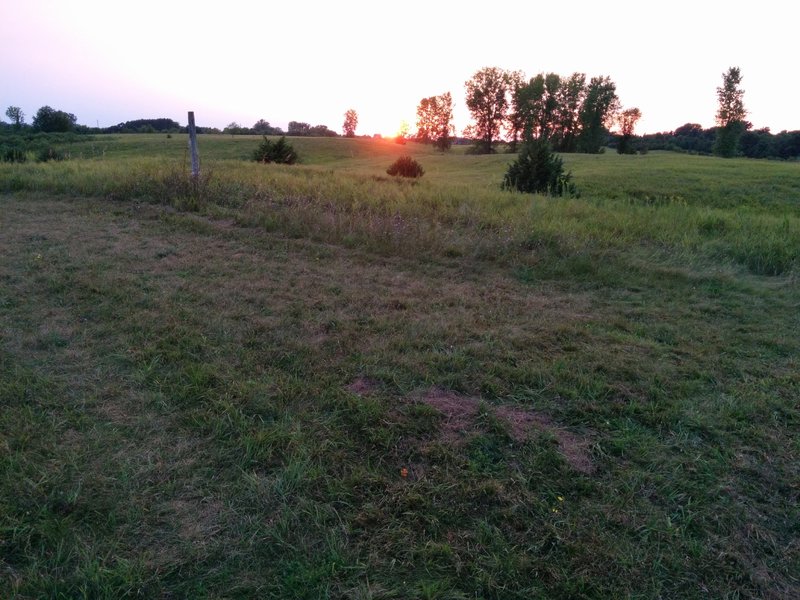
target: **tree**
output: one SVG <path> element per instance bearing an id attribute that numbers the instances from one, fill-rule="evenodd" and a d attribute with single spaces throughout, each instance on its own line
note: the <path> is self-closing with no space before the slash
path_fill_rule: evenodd
<path id="1" fill-rule="evenodd" d="M 245 133 L 248 131 L 235 121 L 230 123 L 223 129 L 223 133 L 234 135 Z"/>
<path id="2" fill-rule="evenodd" d="M 559 75 L 554 73 L 545 74 L 541 73 L 531 79 L 528 83 L 518 87 L 513 95 L 514 112 L 511 119 L 513 129 L 516 120 L 522 132 L 523 139 L 529 141 L 536 139 L 550 139 L 557 128 L 557 120 L 559 105 L 558 92 L 561 86 L 561 79 Z"/>
<path id="3" fill-rule="evenodd" d="M 626 154 L 635 153 L 630 143 L 636 124 L 641 117 L 641 111 L 637 108 L 629 108 L 619 113 L 617 120 L 621 134 L 621 138 L 617 147 L 618 154 Z"/>
<path id="4" fill-rule="evenodd" d="M 305 122 L 289 121 L 287 135 L 292 136 L 308 136 L 310 131 L 311 127 L 308 123 Z"/>
<path id="5" fill-rule="evenodd" d="M 719 103 L 716 119 L 718 128 L 715 149 L 715 153 L 722 157 L 732 157 L 737 153 L 739 138 L 744 131 L 750 128 L 750 124 L 745 119 L 747 112 L 744 107 L 743 100 L 744 91 L 739 88 L 742 78 L 739 67 L 730 67 L 727 72 L 722 74 L 724 84 L 716 89 Z"/>
<path id="6" fill-rule="evenodd" d="M 616 94 L 616 86 L 608 76 L 592 77 L 586 89 L 586 94 L 579 115 L 581 131 L 578 141 L 578 148 L 582 151 L 588 153 L 598 153 L 604 144 L 607 133 L 607 126 L 611 123 L 618 109 L 618 98 Z"/>
<path id="7" fill-rule="evenodd" d="M 67 132 L 74 129 L 77 119 L 73 114 L 54 109 L 48 106 L 43 106 L 37 112 L 33 119 L 32 125 L 35 130 L 46 132 Z"/>
<path id="8" fill-rule="evenodd" d="M 253 133 L 263 135 L 280 135 L 284 132 L 278 127 L 271 126 L 269 122 L 263 119 L 259 119 L 251 128 Z"/>
<path id="9" fill-rule="evenodd" d="M 451 123 L 453 116 L 452 95 L 448 92 L 441 95 L 421 99 L 417 109 L 417 129 L 416 138 L 420 141 L 426 143 L 433 143 L 435 147 L 443 151 L 449 149 L 451 145 L 451 137 L 453 130 Z"/>
<path id="10" fill-rule="evenodd" d="M 507 116 L 507 125 L 510 136 L 510 150 L 512 153 L 517 151 L 517 144 L 524 128 L 524 89 L 526 85 L 525 76 L 522 71 L 507 71 L 508 85 L 508 91 L 510 98 L 510 110 Z"/>
<path id="11" fill-rule="evenodd" d="M 574 72 L 569 78 L 562 78 L 557 94 L 557 109 L 554 128 L 554 133 L 551 139 L 555 149 L 565 152 L 575 152 L 577 148 L 577 141 L 580 131 L 580 110 L 585 100 L 586 92 L 586 74 Z"/>
<path id="12" fill-rule="evenodd" d="M 308 135 L 316 137 L 338 137 L 338 134 L 334 131 L 330 130 L 326 125 L 316 125 L 308 129 Z"/>
<path id="13" fill-rule="evenodd" d="M 482 69 L 476 72 L 471 79 L 465 82 L 467 106 L 475 122 L 474 132 L 479 142 L 477 150 L 484 153 L 493 152 L 492 142 L 499 138 L 501 129 L 505 123 L 508 106 L 509 78 L 506 72 L 496 67 Z"/>
<path id="14" fill-rule="evenodd" d="M 355 137 L 355 132 L 357 127 L 358 121 L 358 117 L 357 112 L 353 109 L 348 109 L 345 114 L 345 119 L 343 125 L 343 131 L 345 136 L 350 138 Z"/>
<path id="15" fill-rule="evenodd" d="M 10 106 L 6 109 L 5 114 L 12 122 L 12 123 L 16 128 L 20 128 L 24 123 L 24 119 L 25 115 L 21 108 L 16 106 Z"/>

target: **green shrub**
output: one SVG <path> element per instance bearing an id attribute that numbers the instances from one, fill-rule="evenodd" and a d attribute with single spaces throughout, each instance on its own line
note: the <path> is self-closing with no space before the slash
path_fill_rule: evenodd
<path id="1" fill-rule="evenodd" d="M 411 156 L 405 155 L 398 158 L 387 170 L 387 174 L 394 176 L 398 176 L 412 178 L 416 178 L 421 177 L 424 173 L 423 167 L 415 160 Z"/>
<path id="2" fill-rule="evenodd" d="M 19 163 L 24 163 L 27 159 L 27 154 L 24 148 L 14 145 L 2 145 L 0 148 L 0 162 Z"/>
<path id="3" fill-rule="evenodd" d="M 39 162 L 58 161 L 66 160 L 69 156 L 65 153 L 55 148 L 48 146 L 42 148 L 37 154 L 36 160 Z"/>
<path id="4" fill-rule="evenodd" d="M 287 142 L 284 135 L 275 142 L 270 141 L 265 134 L 263 140 L 254 154 L 254 160 L 263 163 L 294 164 L 298 161 L 299 157 L 292 145 Z"/>
<path id="5" fill-rule="evenodd" d="M 578 197 L 579 193 L 571 179 L 571 173 L 564 174 L 562 159 L 553 153 L 549 143 L 545 140 L 534 140 L 523 144 L 517 160 L 510 165 L 502 183 L 502 190 L 514 190 L 526 193 L 539 193 L 554 196 L 561 196 L 566 194 L 572 197 Z"/>

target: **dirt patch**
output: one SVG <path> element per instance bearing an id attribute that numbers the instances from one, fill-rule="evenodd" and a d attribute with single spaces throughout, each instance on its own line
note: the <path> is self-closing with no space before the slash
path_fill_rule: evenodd
<path id="1" fill-rule="evenodd" d="M 583 473 L 590 474 L 594 472 L 594 466 L 590 458 L 588 441 L 558 425 L 546 414 L 506 405 L 495 408 L 495 413 L 508 424 L 509 434 L 514 440 L 522 442 L 530 438 L 531 434 L 536 431 L 547 432 L 553 435 L 557 440 L 560 452 L 568 463 L 576 470 Z"/>
<path id="2" fill-rule="evenodd" d="M 448 442 L 452 442 L 459 438 L 463 437 L 466 432 L 475 429 L 474 420 L 477 415 L 480 402 L 477 398 L 462 396 L 450 391 L 437 388 L 433 388 L 419 398 L 422 402 L 440 412 L 444 417 L 441 426 L 441 434 Z"/>
<path id="3" fill-rule="evenodd" d="M 366 377 L 359 377 L 345 387 L 346 390 L 354 394 L 361 396 L 372 394 L 378 389 L 378 383 Z"/>
<path id="4" fill-rule="evenodd" d="M 592 474 L 595 469 L 590 457 L 588 440 L 569 431 L 555 423 L 547 414 L 507 405 L 488 408 L 496 417 L 507 424 L 509 436 L 516 441 L 524 442 L 537 432 L 546 432 L 554 436 L 558 444 L 559 451 L 572 468 L 584 474 Z M 464 437 L 466 433 L 477 430 L 475 419 L 478 413 L 480 402 L 478 398 L 462 396 L 451 391 L 433 388 L 420 397 L 420 401 L 435 409 L 443 415 L 440 433 L 446 441 L 452 442 Z"/>

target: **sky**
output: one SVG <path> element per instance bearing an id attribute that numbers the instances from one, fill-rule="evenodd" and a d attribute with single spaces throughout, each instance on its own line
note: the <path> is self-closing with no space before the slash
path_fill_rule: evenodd
<path id="1" fill-rule="evenodd" d="M 291 120 L 325 125 L 340 133 L 346 109 L 354 108 L 359 115 L 358 134 L 393 135 L 405 120 L 414 131 L 420 98 L 451 92 L 455 104 L 454 120 L 458 133 L 471 122 L 464 100 L 464 83 L 480 68 L 493 66 L 524 72 L 528 78 L 542 72 L 611 77 L 623 108 L 638 107 L 643 114 L 636 133 L 670 131 L 689 121 L 712 127 L 717 106 L 716 90 L 729 66 L 738 66 L 743 76 L 744 102 L 754 128 L 769 127 L 774 132 L 800 129 L 797 24 L 800 20 L 800 5 L 791 0 L 729 1 L 705 0 L 627 0 L 542 2 L 535 0 L 407 0 L 390 2 L 379 0 L 233 0 L 206 2 L 199 0 L 27 0 L 20 2 L 4 0 L 0 28 L 0 107 L 20 106 L 30 122 L 40 106 L 46 105 L 75 114 L 80 124 L 104 127 L 134 119 L 167 117 L 186 125 L 188 110 L 194 110 L 198 125 L 223 128 L 232 121 L 250 127 L 260 118 L 285 129 Z"/>

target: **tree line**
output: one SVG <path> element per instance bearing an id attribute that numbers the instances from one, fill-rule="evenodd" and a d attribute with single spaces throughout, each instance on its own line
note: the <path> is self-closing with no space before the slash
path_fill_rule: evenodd
<path id="1" fill-rule="evenodd" d="M 623 119 L 624 140 L 621 145 L 626 148 L 636 122 L 642 116 L 638 107 L 622 111 L 614 82 L 606 76 L 588 78 L 583 72 L 565 76 L 554 73 L 540 73 L 529 79 L 520 71 L 507 71 L 494 66 L 478 70 L 465 84 L 466 104 L 474 122 L 464 130 L 464 136 L 475 141 L 474 151 L 478 153 L 492 153 L 499 142 L 508 142 L 510 151 L 516 152 L 519 141 L 547 140 L 556 151 L 598 153 L 608 140 L 609 129 L 618 117 Z M 452 95 L 448 92 L 442 95 L 424 98 L 419 102 L 416 139 L 421 142 L 432 143 L 441 149 L 449 148 L 452 133 Z"/>
<path id="2" fill-rule="evenodd" d="M 662 150 L 704 155 L 713 155 L 717 153 L 717 145 L 718 127 L 704 128 L 699 124 L 687 123 L 671 131 L 643 135 L 635 139 L 636 148 L 642 151 Z M 738 139 L 736 154 L 746 158 L 777 159 L 788 160 L 800 157 L 800 130 L 772 133 L 768 127 L 760 129 L 743 131 Z M 609 145 L 616 146 L 617 136 L 613 135 Z"/>
<path id="3" fill-rule="evenodd" d="M 724 156 L 790 159 L 800 157 L 800 131 L 784 131 L 773 135 L 768 128 L 753 130 L 744 105 L 741 72 L 736 66 L 723 73 L 723 84 L 717 88 L 718 107 L 715 127 L 704 129 L 699 124 L 687 123 L 673 131 L 636 136 L 633 131 L 642 114 L 638 107 L 623 108 L 616 93 L 616 86 L 609 76 L 588 77 L 582 72 L 566 76 L 542 72 L 528 79 L 523 72 L 487 67 L 479 70 L 465 84 L 465 100 L 473 121 L 464 131 L 462 138 L 456 138 L 453 123 L 453 99 L 450 92 L 422 98 L 417 107 L 417 131 L 409 137 L 405 124 L 397 140 L 403 143 L 408 139 L 430 144 L 443 151 L 449 149 L 454 141 L 470 142 L 475 153 L 492 153 L 501 142 L 512 152 L 517 152 L 519 143 L 546 141 L 553 151 L 596 153 L 609 146 L 621 153 L 667 150 Z M 46 106 L 39 108 L 30 125 L 25 123 L 25 114 L 19 107 L 9 106 L 5 114 L 11 121 L 10 125 L 0 122 L 0 128 L 11 131 L 101 133 L 185 133 L 188 129 L 170 118 L 139 119 L 104 128 L 92 128 L 77 124 L 75 115 Z M 211 133 L 335 137 L 341 135 L 326 126 L 291 120 L 286 132 L 261 118 L 251 128 L 232 122 L 223 129 L 198 127 L 198 133 Z M 345 112 L 342 132 L 345 137 L 354 137 L 359 117 L 353 108 Z"/>

